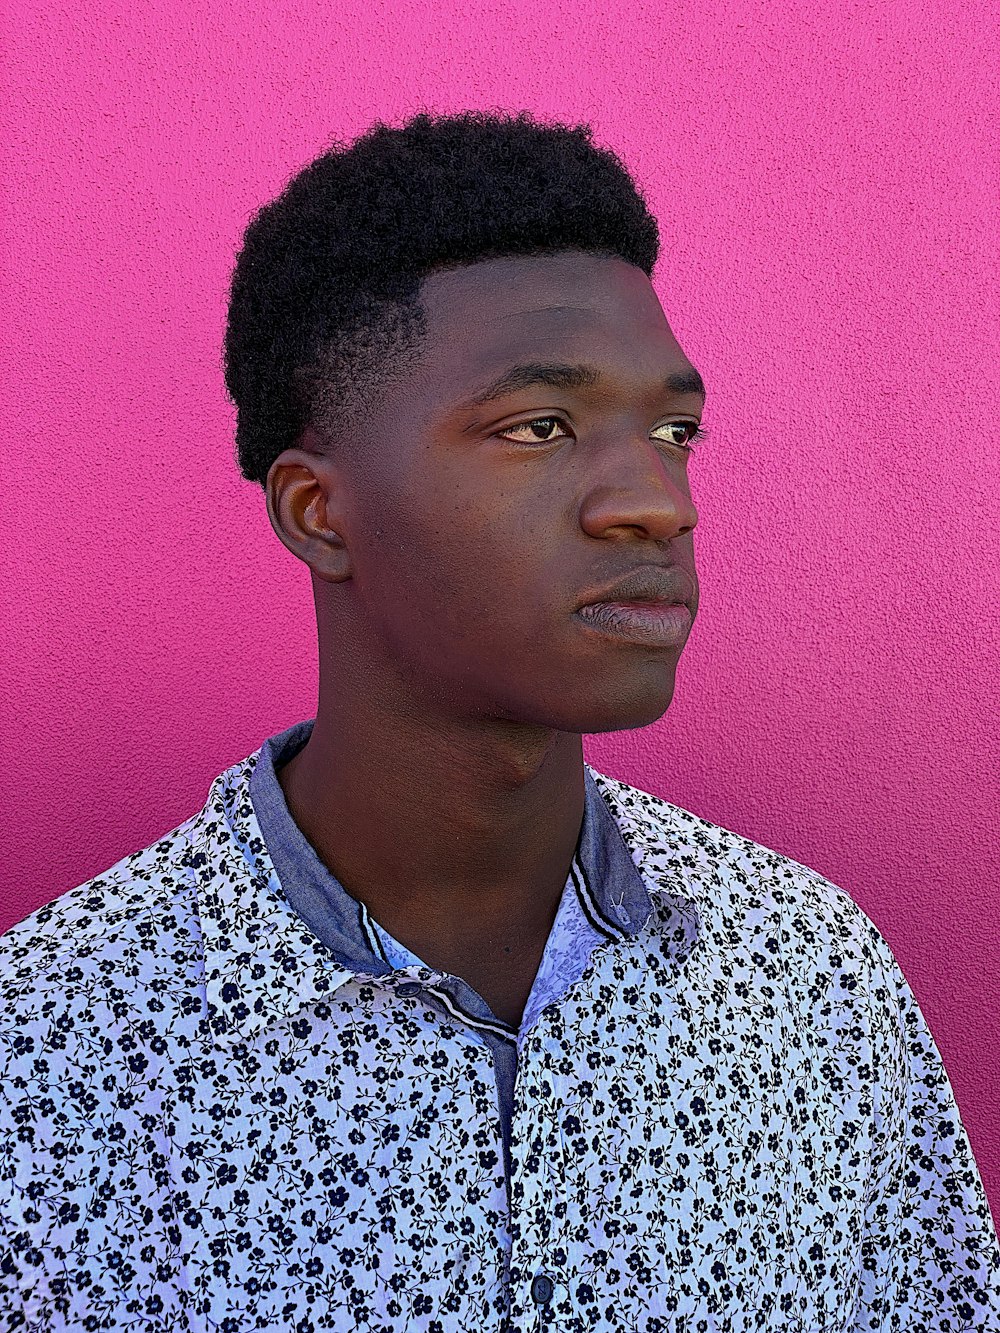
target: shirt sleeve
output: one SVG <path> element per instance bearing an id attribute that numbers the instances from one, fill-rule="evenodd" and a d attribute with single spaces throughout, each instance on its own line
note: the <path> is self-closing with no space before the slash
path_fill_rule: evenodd
<path id="1" fill-rule="evenodd" d="M 860 1290 L 853 1333 L 1000 1333 L 1000 1248 L 985 1192 L 940 1053 L 918 1004 L 886 941 L 869 921 L 881 976 L 881 1005 L 873 1020 L 875 1083 L 872 1171 L 865 1209 L 860 1268 Z"/>

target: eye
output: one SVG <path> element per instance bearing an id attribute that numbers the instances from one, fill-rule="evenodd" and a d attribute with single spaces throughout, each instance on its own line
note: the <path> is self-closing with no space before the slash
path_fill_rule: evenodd
<path id="1" fill-rule="evenodd" d="M 667 442 L 684 449 L 688 452 L 694 452 L 694 446 L 693 441 L 700 441 L 706 437 L 707 432 L 694 422 L 674 421 L 654 428 L 653 434 L 659 438 L 658 432 L 667 432 Z"/>
<path id="2" fill-rule="evenodd" d="M 519 443 L 534 443 L 547 442 L 555 438 L 559 427 L 565 426 L 560 418 L 552 416 L 542 416 L 507 428 L 497 433 L 503 438 L 514 440 Z"/>
<path id="3" fill-rule="evenodd" d="M 549 442 L 569 432 L 561 418 L 554 416 L 541 416 L 512 426 L 498 432 L 500 437 L 519 443 L 532 444 Z M 660 432 L 666 432 L 666 441 L 690 453 L 694 452 L 694 442 L 704 439 L 708 433 L 694 422 L 674 421 L 655 427 L 652 433 L 655 438 L 665 438 Z"/>

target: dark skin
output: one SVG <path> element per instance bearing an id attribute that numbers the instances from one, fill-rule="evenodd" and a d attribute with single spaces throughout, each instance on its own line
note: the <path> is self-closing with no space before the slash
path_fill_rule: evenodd
<path id="1" fill-rule="evenodd" d="M 583 734 L 646 727 L 671 704 L 681 649 L 612 640 L 582 625 L 573 613 L 586 596 L 640 566 L 679 566 L 690 579 L 692 620 L 698 600 L 686 442 L 702 416 L 704 395 L 682 380 L 698 376 L 678 345 L 647 276 L 619 259 L 570 251 L 551 256 L 494 259 L 431 274 L 420 287 L 427 331 L 414 355 L 401 357 L 373 402 L 333 439 L 309 430 L 274 462 L 267 477 L 267 509 L 277 535 L 311 570 L 318 625 L 320 676 L 316 723 L 309 742 L 278 774 L 291 814 L 324 863 L 386 930 L 434 968 L 466 979 L 504 1021 L 519 1025 L 571 865 L 584 812 Z M 472 402 L 515 365 L 588 367 L 587 376 L 556 374 Z"/>

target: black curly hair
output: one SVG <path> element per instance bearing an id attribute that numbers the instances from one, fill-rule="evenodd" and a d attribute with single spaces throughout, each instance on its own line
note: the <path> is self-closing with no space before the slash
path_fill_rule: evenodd
<path id="1" fill-rule="evenodd" d="M 528 116 L 469 112 L 451 116 L 417 115 L 399 129 L 378 122 L 350 145 L 337 144 L 301 171 L 249 223 L 233 274 L 225 342 L 225 380 L 237 409 L 236 454 L 242 475 L 263 485 L 273 460 L 311 424 L 323 433 L 357 407 L 390 370 L 392 358 L 418 345 L 422 324 L 418 293 L 421 281 L 434 270 L 501 256 L 545 254 L 570 249 L 617 256 L 651 276 L 660 246 L 657 225 L 634 181 L 614 153 L 593 144 L 591 127 L 540 123 Z"/>

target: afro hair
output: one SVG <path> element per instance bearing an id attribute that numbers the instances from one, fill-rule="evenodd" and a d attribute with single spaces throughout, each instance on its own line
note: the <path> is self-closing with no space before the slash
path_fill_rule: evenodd
<path id="1" fill-rule="evenodd" d="M 386 376 L 393 358 L 418 344 L 422 325 L 418 295 L 421 281 L 435 270 L 503 256 L 546 254 L 570 249 L 613 255 L 652 275 L 659 248 L 658 227 L 634 181 L 614 153 L 593 144 L 591 127 L 538 123 L 525 112 L 515 116 L 468 112 L 453 116 L 417 115 L 399 129 L 378 123 L 349 145 L 336 145 L 293 177 L 280 195 L 258 211 L 247 227 L 233 273 L 225 341 L 225 384 L 237 408 L 236 455 L 243 476 L 264 486 L 271 463 L 311 425 L 327 433 Z"/>

